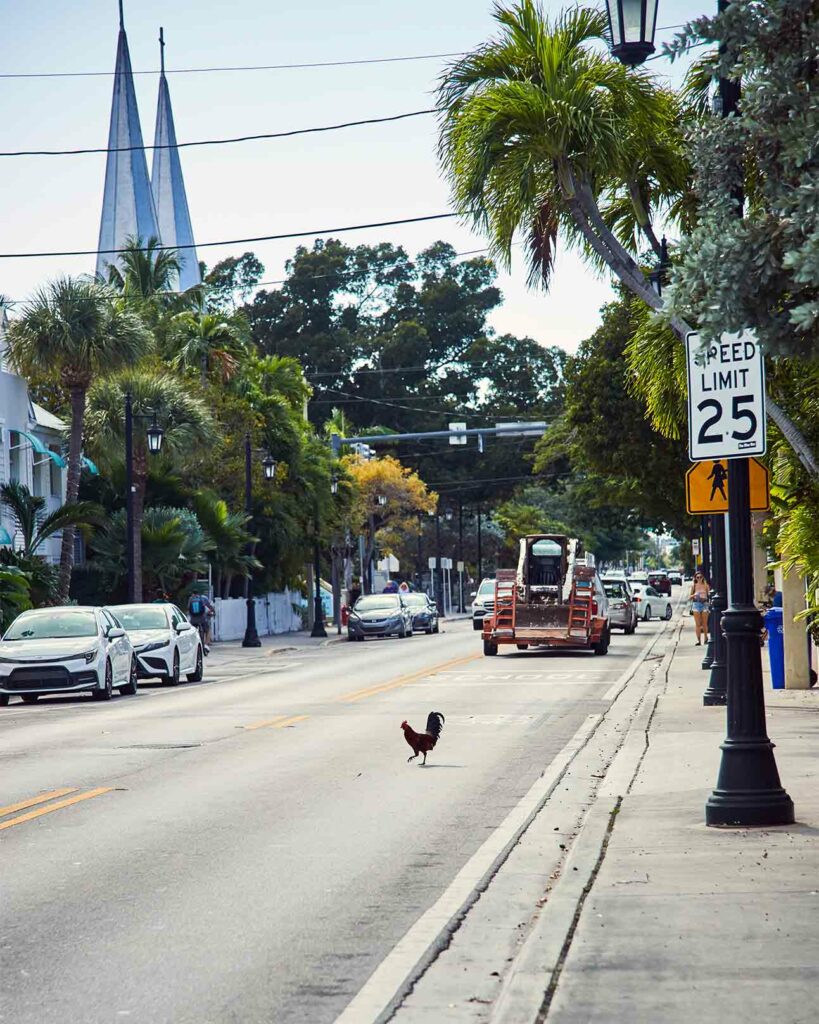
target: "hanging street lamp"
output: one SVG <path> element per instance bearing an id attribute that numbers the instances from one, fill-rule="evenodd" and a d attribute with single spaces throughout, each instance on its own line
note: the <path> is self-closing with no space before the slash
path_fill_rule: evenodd
<path id="1" fill-rule="evenodd" d="M 654 39 L 658 4 L 658 0 L 607 0 L 607 5 L 612 54 L 625 65 L 632 67 L 642 64 L 655 50 Z"/>
<path id="2" fill-rule="evenodd" d="M 251 648 L 261 647 L 261 643 L 257 631 L 255 615 L 255 599 L 253 589 L 253 577 L 251 569 L 246 582 L 246 628 L 241 647 Z M 250 533 L 252 517 L 252 470 L 253 454 L 259 450 L 252 447 L 251 434 L 247 433 L 244 440 L 245 460 L 245 509 L 248 522 L 248 530 Z M 275 479 L 277 462 L 268 451 L 262 461 L 265 479 L 270 482 Z M 253 554 L 253 544 L 249 541 L 247 552 L 249 556 Z"/>

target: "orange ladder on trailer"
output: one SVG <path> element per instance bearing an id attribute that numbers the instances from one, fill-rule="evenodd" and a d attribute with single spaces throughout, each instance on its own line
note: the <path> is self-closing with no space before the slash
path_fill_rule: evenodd
<path id="1" fill-rule="evenodd" d="M 495 589 L 494 630 L 514 634 L 516 610 L 517 584 L 517 573 L 513 570 L 498 570 L 496 574 Z"/>
<path id="2" fill-rule="evenodd" d="M 593 581 L 595 569 L 584 566 L 576 566 L 574 571 L 570 601 L 568 628 L 567 633 L 569 637 L 588 637 L 590 632 L 594 595 Z"/>

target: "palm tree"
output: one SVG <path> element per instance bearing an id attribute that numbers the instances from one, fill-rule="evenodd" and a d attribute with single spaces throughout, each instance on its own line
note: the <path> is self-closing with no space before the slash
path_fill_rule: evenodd
<path id="1" fill-rule="evenodd" d="M 128 236 L 117 263 L 108 264 L 108 284 L 129 299 L 149 299 L 159 296 L 168 297 L 174 292 L 173 285 L 178 277 L 180 262 L 176 249 L 162 248 L 158 237 L 150 236 L 145 244 L 139 236 Z"/>
<path id="2" fill-rule="evenodd" d="M 170 374 L 147 369 L 133 369 L 98 381 L 90 390 L 88 421 L 89 448 L 98 462 L 108 468 L 121 461 L 124 455 L 124 405 L 126 392 L 130 392 L 135 420 L 138 424 L 155 415 L 164 432 L 161 457 L 183 466 L 216 440 L 212 416 L 202 401 L 191 394 L 187 384 Z M 141 601 L 142 579 L 141 529 L 148 475 L 148 450 L 145 430 L 137 428 L 134 432 L 133 459 L 136 599 Z"/>
<path id="3" fill-rule="evenodd" d="M 58 278 L 36 293 L 23 309 L 21 316 L 11 324 L 8 333 L 8 346 L 12 362 L 24 375 L 49 367 L 58 375 L 62 386 L 68 394 L 71 412 L 66 501 L 75 503 L 79 490 L 86 398 L 90 384 L 99 374 L 133 364 L 150 349 L 152 338 L 139 316 L 118 300 L 108 288 L 93 280 L 78 278 Z M 74 527 L 67 524 L 63 530 L 59 580 L 59 599 L 65 602 L 68 598 L 73 563 Z"/>
<path id="4" fill-rule="evenodd" d="M 237 324 L 223 318 L 220 314 L 206 311 L 201 305 L 199 309 L 180 312 L 172 320 L 168 347 L 173 354 L 172 365 L 178 369 L 197 368 L 202 386 L 206 384 L 208 372 L 217 367 L 222 383 L 227 383 L 236 373 L 244 346 L 242 332 Z"/>
<path id="5" fill-rule="evenodd" d="M 13 481 L 0 485 L 0 504 L 8 509 L 14 521 L 16 533 L 20 536 L 22 544 L 21 551 L 26 558 L 36 555 L 40 547 L 50 536 L 69 526 L 73 527 L 96 524 L 101 521 L 102 511 L 95 503 L 86 501 L 66 503 L 48 515 L 42 515 L 46 505 L 46 498 L 32 494 L 26 485 Z"/>
<path id="6" fill-rule="evenodd" d="M 262 568 L 262 563 L 253 555 L 247 553 L 248 546 L 258 544 L 259 538 L 252 536 L 248 529 L 250 518 L 245 512 L 230 512 L 226 502 L 210 491 L 202 491 L 194 499 L 194 507 L 197 518 L 206 535 L 213 544 L 211 562 L 214 572 L 214 592 L 217 596 L 228 597 L 234 576 L 248 578 L 254 570 Z"/>

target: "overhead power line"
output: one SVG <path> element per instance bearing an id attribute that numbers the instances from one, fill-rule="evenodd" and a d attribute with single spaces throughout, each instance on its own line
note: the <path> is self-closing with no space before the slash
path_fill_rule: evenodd
<path id="1" fill-rule="evenodd" d="M 254 141 L 284 138 L 335 131 L 354 127 L 394 122 L 435 113 L 435 108 L 426 109 L 382 117 L 363 119 L 324 126 L 296 129 L 273 133 L 266 133 L 226 138 L 199 140 L 170 144 L 117 147 L 96 147 L 55 150 L 32 150 L 0 151 L 0 157 L 59 156 L 67 156 L 185 148 L 194 147 L 224 145 Z"/>
<path id="2" fill-rule="evenodd" d="M 306 69 L 384 64 L 432 60 L 453 57 L 464 56 L 464 52 L 449 52 L 417 55 L 333 61 L 262 65 L 228 66 L 211 66 L 173 69 L 165 68 L 165 74 L 194 74 L 209 73 Z M 10 72 L 0 73 L 0 78 L 7 79 L 68 78 L 87 77 L 113 77 L 116 71 L 76 71 L 74 72 Z M 160 75 L 161 69 L 132 71 L 132 75 Z"/>
<path id="3" fill-rule="evenodd" d="M 260 242 L 346 233 L 354 231 L 449 219 L 460 216 L 454 212 L 385 221 L 312 230 L 197 243 L 188 245 L 162 246 L 150 249 L 146 246 L 103 250 L 86 250 L 0 253 L 0 259 L 22 259 L 26 258 L 115 255 L 136 251 L 174 251 L 231 245 L 247 244 Z"/>

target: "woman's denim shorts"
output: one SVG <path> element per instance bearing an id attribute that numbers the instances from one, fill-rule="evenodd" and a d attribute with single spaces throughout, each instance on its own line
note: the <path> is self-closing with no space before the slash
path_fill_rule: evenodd
<path id="1" fill-rule="evenodd" d="M 709 610 L 707 602 L 699 600 L 692 600 L 692 612 L 705 612 Z"/>

